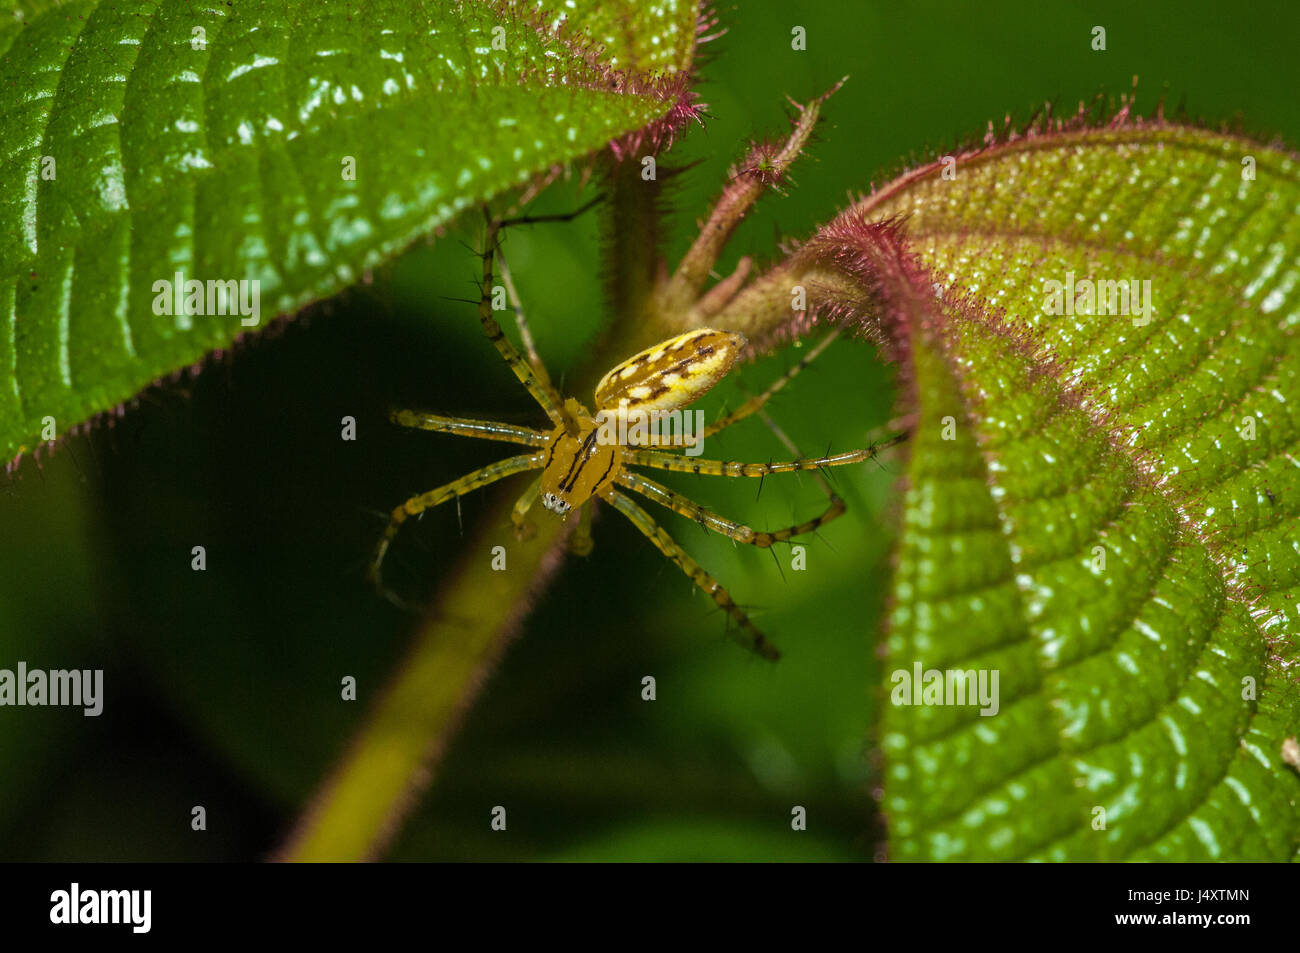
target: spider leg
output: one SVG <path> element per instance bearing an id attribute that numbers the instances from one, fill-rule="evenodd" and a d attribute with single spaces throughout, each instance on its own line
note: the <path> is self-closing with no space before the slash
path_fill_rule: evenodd
<path id="1" fill-rule="evenodd" d="M 835 328 L 812 348 L 784 374 L 770 385 L 763 393 L 748 400 L 736 410 L 706 428 L 700 439 L 707 438 L 748 417 L 764 407 L 766 403 L 823 352 L 839 335 L 841 329 Z"/>
<path id="2" fill-rule="evenodd" d="M 790 453 L 797 457 L 801 456 L 801 452 L 792 440 L 764 410 L 759 410 L 759 417 Z M 832 488 L 828 471 L 823 467 L 819 467 L 814 471 L 814 476 L 828 498 L 834 501 L 838 499 Z M 827 450 L 829 454 L 829 445 Z"/>
<path id="3" fill-rule="evenodd" d="M 549 374 L 536 349 L 529 325 L 513 281 L 503 249 L 498 246 L 497 255 L 502 282 L 506 290 L 508 300 L 514 313 L 517 327 L 531 368 L 541 384 L 549 389 L 558 402 L 559 398 L 549 378 Z"/>
<path id="4" fill-rule="evenodd" d="M 740 542 L 762 548 L 769 548 L 775 543 L 785 541 L 793 537 L 814 531 L 845 512 L 845 503 L 832 493 L 830 505 L 825 512 L 811 520 L 787 528 L 771 531 L 759 531 L 721 516 L 708 509 L 646 477 L 625 470 L 615 479 L 619 485 L 637 492 L 679 514 L 687 517 L 705 527 Z"/>
<path id="5" fill-rule="evenodd" d="M 528 427 L 512 425 L 494 421 L 445 416 L 427 412 L 402 409 L 396 409 L 390 412 L 390 421 L 404 427 L 454 434 L 460 436 L 494 440 L 538 447 L 545 445 L 548 434 Z"/>
<path id="6" fill-rule="evenodd" d="M 498 221 L 489 221 L 486 232 L 479 306 L 479 316 L 485 333 L 512 371 L 554 423 L 572 427 L 572 423 L 564 412 L 562 402 L 552 386 L 547 382 L 542 381 L 509 341 L 492 315 L 493 262 L 502 223 Z"/>
<path id="7" fill-rule="evenodd" d="M 739 476 L 760 478 L 770 474 L 817 470 L 826 467 L 854 464 L 874 457 L 880 447 L 848 451 L 820 457 L 778 462 L 758 463 L 713 460 L 689 457 L 662 451 L 629 448 L 626 452 L 625 465 L 639 466 L 678 472 L 688 472 L 704 475 L 735 477 Z"/>
<path id="8" fill-rule="evenodd" d="M 734 635 L 740 643 L 765 658 L 774 661 L 780 657 L 780 653 L 766 638 L 714 577 L 706 571 L 643 509 L 627 496 L 612 488 L 608 488 L 600 494 L 601 498 L 623 513 L 662 553 L 670 559 L 738 625 Z"/>
<path id="9" fill-rule="evenodd" d="M 539 476 L 516 502 L 513 508 L 511 518 L 515 529 L 516 537 L 521 540 L 529 539 L 536 533 L 536 527 L 527 519 L 529 511 L 540 495 L 541 477 Z"/>
<path id="10" fill-rule="evenodd" d="M 499 224 L 503 227 L 508 227 L 548 223 L 566 223 L 575 220 L 605 200 L 606 195 L 602 193 L 595 196 L 578 208 L 567 212 L 534 215 L 530 214 L 515 216 L 503 219 Z"/>
<path id="11" fill-rule="evenodd" d="M 581 508 L 578 524 L 570 538 L 568 544 L 570 552 L 577 556 L 585 557 L 590 554 L 594 547 L 594 542 L 591 532 L 592 515 L 594 507 L 594 503 L 590 501 Z"/>
<path id="12" fill-rule="evenodd" d="M 706 427 L 702 432 L 689 436 L 680 430 L 673 431 L 665 437 L 657 437 L 654 445 L 671 448 L 682 448 L 695 446 L 705 439 L 760 411 L 774 395 L 782 389 L 801 371 L 816 359 L 839 336 L 840 328 L 832 330 L 806 354 L 761 394 L 748 399 L 739 408 Z"/>
<path id="13" fill-rule="evenodd" d="M 381 568 L 382 562 L 392 541 L 408 517 L 418 515 L 428 509 L 519 472 L 540 468 L 544 463 L 544 453 L 535 453 L 516 456 L 487 465 L 445 485 L 410 498 L 392 511 L 388 525 L 376 548 L 367 573 L 371 582 L 382 592 Z"/>

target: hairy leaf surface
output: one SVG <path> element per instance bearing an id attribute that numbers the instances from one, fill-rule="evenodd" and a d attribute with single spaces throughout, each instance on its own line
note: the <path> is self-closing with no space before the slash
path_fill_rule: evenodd
<path id="1" fill-rule="evenodd" d="M 272 319 L 337 291 L 467 208 L 669 115 L 688 115 L 682 86 L 695 43 L 695 4 L 581 3 L 560 13 L 523 4 L 458 3 L 447 0 L 340 3 L 273 2 L 197 5 L 186 2 L 83 2 L 6 4 L 0 15 L 0 86 L 9 92 L 0 110 L 0 456 L 5 460 L 129 398 L 155 379 L 189 365 Z M 176 277 L 204 282 L 200 314 L 180 313 L 169 285 Z M 208 281 L 257 281 L 257 315 L 250 284 L 243 300 L 222 300 Z"/>
<path id="2" fill-rule="evenodd" d="M 982 717 L 978 705 L 913 704 L 901 675 L 883 686 L 884 706 L 885 808 L 895 859 L 1208 860 L 1293 859 L 1300 836 L 1300 775 L 1282 758 L 1283 742 L 1300 728 L 1296 633 L 1300 613 L 1300 164 L 1293 155 L 1239 137 L 1122 116 L 1107 128 L 1042 131 L 975 151 L 917 170 L 859 203 L 818 238 L 839 248 L 839 262 L 883 285 L 884 320 L 896 343 L 916 419 L 907 471 L 886 672 L 986 670 L 999 673 L 998 713 Z M 1110 314 L 1123 299 L 1089 300 L 1082 280 L 1149 282 L 1150 313 Z"/>

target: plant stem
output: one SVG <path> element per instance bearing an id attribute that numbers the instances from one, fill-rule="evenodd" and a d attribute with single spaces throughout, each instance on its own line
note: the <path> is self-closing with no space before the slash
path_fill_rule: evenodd
<path id="1" fill-rule="evenodd" d="M 273 859 L 281 861 L 355 861 L 376 859 L 382 854 L 422 792 L 427 788 L 464 712 L 471 706 L 536 599 L 564 560 L 567 538 L 577 520 L 561 521 L 544 514 L 537 521 L 537 535 L 525 542 L 515 540 L 509 515 L 517 491 L 506 487 L 497 497 L 451 577 L 443 584 L 433 604 L 437 609 L 421 622 L 408 657 L 379 696 L 367 720 Z M 588 393 L 601 370 L 625 355 L 652 322 L 644 309 L 651 290 L 655 254 L 634 255 L 635 241 L 626 238 L 611 248 L 612 310 L 618 317 L 577 379 L 579 393 Z M 654 227 L 657 211 L 640 178 L 621 165 L 610 172 L 610 191 L 621 231 L 644 235 Z M 501 545 L 507 549 L 507 571 L 493 571 L 491 547 Z"/>
<path id="2" fill-rule="evenodd" d="M 466 710 L 471 706 L 529 609 L 561 564 L 572 521 L 539 520 L 537 536 L 525 542 L 515 541 L 509 515 L 515 493 L 501 492 L 469 544 L 454 574 L 441 587 L 435 610 L 421 625 L 408 656 L 378 698 L 363 727 L 274 858 L 281 861 L 358 861 L 375 859 L 383 852 L 424 789 L 431 783 L 438 763 Z M 492 570 L 492 547 L 499 545 L 507 549 L 507 570 Z"/>
<path id="3" fill-rule="evenodd" d="M 419 626 L 408 658 L 376 701 L 365 724 L 273 859 L 284 861 L 351 861 L 376 859 L 390 843 L 408 812 L 430 783 L 453 734 L 533 604 L 563 561 L 567 537 L 575 522 L 540 518 L 536 536 L 525 542 L 515 541 L 509 517 L 513 496 L 508 489 L 499 494 L 452 576 L 442 586 L 433 611 Z M 682 268 L 671 278 L 657 255 L 659 185 L 642 179 L 635 164 L 613 166 L 608 175 L 609 209 L 606 258 L 611 310 L 617 317 L 579 377 L 579 393 L 587 393 L 600 369 L 653 341 L 690 328 L 699 293 L 721 243 L 769 180 L 768 176 L 741 176 L 731 185 Z M 851 283 L 835 271 L 796 256 L 740 288 L 745 272 L 709 300 L 713 326 L 745 332 L 759 353 L 805 329 L 791 312 L 791 285 L 806 284 L 813 308 L 855 298 Z M 825 95 L 801 110 L 789 143 L 763 153 L 766 171 L 779 177 L 806 143 Z M 492 547 L 507 548 L 507 571 L 492 570 Z"/>

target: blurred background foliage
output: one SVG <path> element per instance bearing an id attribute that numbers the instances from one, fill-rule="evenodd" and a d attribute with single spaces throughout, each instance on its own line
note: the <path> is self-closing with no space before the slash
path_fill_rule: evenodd
<path id="1" fill-rule="evenodd" d="M 403 655 L 413 619 L 371 594 L 360 577 L 386 512 L 402 499 L 510 452 L 492 444 L 397 430 L 384 420 L 390 404 L 535 423 L 529 400 L 482 337 L 470 305 L 448 299 L 473 297 L 477 221 L 412 251 L 364 284 L 212 362 L 202 374 L 155 386 L 123 417 L 0 485 L 0 666 L 104 668 L 106 707 L 96 720 L 70 709 L 0 709 L 0 860 L 234 860 L 262 858 L 279 842 Z M 890 548 L 890 494 L 899 466 L 887 461 L 834 474 L 851 512 L 809 541 L 806 572 L 720 538 L 660 511 L 668 528 L 746 604 L 787 657 L 771 667 L 724 640 L 722 617 L 620 517 L 600 513 L 593 555 L 567 561 L 465 722 L 438 775 L 389 853 L 393 859 L 662 859 L 855 860 L 875 857 L 883 831 L 873 813 L 870 735 L 879 692 L 875 654 Z M 727 34 L 703 49 L 699 89 L 711 119 L 682 139 L 663 165 L 696 164 L 672 185 L 670 259 L 675 260 L 748 139 L 785 132 L 788 95 L 804 101 L 850 73 L 785 196 L 767 196 L 733 241 L 720 270 L 745 253 L 772 260 L 779 236 L 805 236 L 855 192 L 885 179 L 906 160 L 939 156 L 1008 112 L 1023 118 L 1049 98 L 1066 110 L 1098 93 L 1125 94 L 1137 74 L 1140 112 L 1160 100 L 1216 122 L 1242 115 L 1246 130 L 1300 141 L 1300 61 L 1292 55 L 1300 8 L 1280 4 L 1152 3 L 892 3 L 788 5 L 768 0 L 719 9 Z M 541 351 L 557 378 L 581 358 L 604 319 L 598 211 L 571 223 L 513 229 L 504 246 Z M 892 416 L 892 371 L 861 341 L 837 343 L 772 404 L 773 417 L 806 452 L 859 445 Z M 726 514 L 767 525 L 810 516 L 822 501 L 813 479 L 754 480 L 668 480 Z M 449 504 L 404 529 L 388 565 L 392 585 L 414 602 L 426 599 L 458 555 L 458 511 Z M 710 416 L 759 390 L 799 356 L 790 348 L 742 369 L 701 403 Z M 708 455 L 763 460 L 785 454 L 760 422 L 750 421 L 714 441 Z M 545 194 L 535 211 L 573 209 L 594 191 L 566 181 Z M 486 510 L 483 497 L 466 497 L 459 516 L 469 526 Z M 510 811 L 507 833 L 490 832 L 489 811 L 499 803 Z M 791 806 L 808 808 L 808 832 L 790 831 Z M 340 700 L 342 676 L 357 677 L 359 701 Z M 190 831 L 191 806 L 207 808 L 208 831 Z M 358 419 L 357 442 L 340 440 L 342 416 Z M 207 547 L 207 572 L 190 570 L 193 545 Z M 641 701 L 642 676 L 656 676 L 658 701 Z M 807 28 L 807 52 L 790 50 L 793 25 Z M 1107 28 L 1107 51 L 1090 50 L 1092 26 Z"/>

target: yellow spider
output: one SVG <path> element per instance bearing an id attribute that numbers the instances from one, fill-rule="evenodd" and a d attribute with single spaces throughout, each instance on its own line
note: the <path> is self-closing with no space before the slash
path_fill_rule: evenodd
<path id="1" fill-rule="evenodd" d="M 678 411 L 697 400 L 729 372 L 747 341 L 742 334 L 701 327 L 666 340 L 623 361 L 604 376 L 595 390 L 596 416 L 574 399 L 561 400 L 533 347 L 525 324 L 520 326 L 531 360 L 527 363 L 507 339 L 492 314 L 493 255 L 501 222 L 487 226 L 479 314 L 486 335 L 554 425 L 549 432 L 495 421 L 452 417 L 403 409 L 392 411 L 390 418 L 401 426 L 526 445 L 534 450 L 487 465 L 443 486 L 411 498 L 394 510 L 370 564 L 369 577 L 382 590 L 380 567 L 389 546 L 406 518 L 521 471 L 543 471 L 515 505 L 511 519 L 521 536 L 527 533 L 527 515 L 536 499 L 561 520 L 577 510 L 582 520 L 573 548 L 581 554 L 590 550 L 588 503 L 598 498 L 624 514 L 662 553 L 673 561 L 736 622 L 738 641 L 771 661 L 780 655 L 716 579 L 703 568 L 623 490 L 631 490 L 736 541 L 763 548 L 812 531 L 845 512 L 845 503 L 831 491 L 829 505 L 821 515 L 801 524 L 772 531 L 758 531 L 717 514 L 629 468 L 636 466 L 706 475 L 756 477 L 856 463 L 872 458 L 880 447 L 778 463 L 751 463 L 704 459 L 601 439 L 614 428 L 602 427 L 611 414 L 624 417 Z M 757 411 L 832 340 L 829 336 L 763 393 L 692 438 L 678 431 L 666 445 L 674 449 L 696 449 L 699 442 Z"/>

